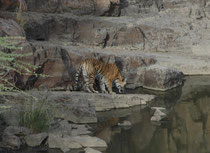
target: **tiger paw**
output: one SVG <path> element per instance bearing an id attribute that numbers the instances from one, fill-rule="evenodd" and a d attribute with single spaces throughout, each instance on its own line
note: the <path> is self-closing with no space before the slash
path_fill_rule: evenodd
<path id="1" fill-rule="evenodd" d="M 94 93 L 100 93 L 98 91 L 94 91 Z"/>

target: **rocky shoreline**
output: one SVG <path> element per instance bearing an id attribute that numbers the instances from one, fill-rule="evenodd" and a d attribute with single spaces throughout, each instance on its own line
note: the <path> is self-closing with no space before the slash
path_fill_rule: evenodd
<path id="1" fill-rule="evenodd" d="M 38 67 L 34 72 L 39 75 L 32 75 L 26 76 L 11 72 L 6 79 L 11 80 L 15 80 L 15 85 L 21 89 L 26 90 L 30 90 L 34 94 L 38 95 L 46 90 L 50 91 L 49 101 L 58 108 L 55 111 L 54 117 L 63 119 L 56 123 L 58 126 L 58 133 L 43 133 L 35 136 L 21 133 L 20 127 L 16 127 L 17 133 L 8 129 L 17 125 L 18 110 L 21 109 L 19 100 L 24 97 L 16 94 L 11 96 L 6 100 L 1 98 L 0 105 L 0 113 L 4 116 L 6 121 L 10 126 L 5 129 L 2 140 L 6 143 L 12 140 L 11 147 L 15 144 L 18 149 L 22 142 L 32 146 L 36 146 L 33 142 L 40 144 L 48 139 L 48 145 L 53 148 L 59 148 L 65 152 L 72 148 L 86 147 L 85 152 L 88 153 L 98 152 L 90 148 L 93 144 L 84 144 L 84 139 L 88 142 L 101 142 L 102 146 L 107 147 L 103 140 L 90 136 L 91 132 L 83 125 L 74 125 L 76 124 L 97 123 L 97 118 L 96 111 L 105 111 L 113 109 L 128 108 L 137 105 L 145 105 L 156 98 L 152 95 L 130 94 L 118 95 L 90 94 L 82 92 L 71 92 L 74 84 L 75 70 L 81 59 L 89 57 L 94 58 L 110 63 L 115 63 L 118 67 L 122 75 L 127 78 L 128 82 L 126 88 L 133 89 L 140 87 L 160 91 L 167 91 L 182 85 L 184 81 L 184 75 L 202 75 L 210 74 L 209 27 L 210 3 L 204 0 L 199 1 L 183 0 L 150 0 L 146 1 L 130 0 L 86 0 L 82 1 L 78 0 L 64 0 L 60 1 L 56 0 L 0 0 L 0 37 L 13 36 L 20 36 L 25 39 L 18 40 L 18 44 L 22 46 L 22 49 L 13 51 L 15 53 L 29 53 L 33 56 L 18 59 Z M 159 109 L 155 109 L 159 120 L 163 115 Z M 75 129 L 79 129 L 81 133 L 71 134 Z M 20 3 L 22 10 L 17 11 Z M 120 125 L 130 124 L 125 121 Z M 63 125 L 68 128 L 63 130 Z M 34 138 L 34 142 L 29 141 Z"/>
<path id="2" fill-rule="evenodd" d="M 152 95 L 142 94 L 128 94 L 124 95 L 114 94 L 114 95 L 86 93 L 78 92 L 47 92 L 45 93 L 37 91 L 30 92 L 30 94 L 35 97 L 40 98 L 44 95 L 48 97 L 47 108 L 42 108 L 48 110 L 51 105 L 53 112 L 52 116 L 55 120 L 51 121 L 50 127 L 47 132 L 35 134 L 31 134 L 30 130 L 26 128 L 18 126 L 18 122 L 20 117 L 20 113 L 24 107 L 32 105 L 29 101 L 23 102 L 26 97 L 20 94 L 12 94 L 7 98 L 7 102 L 2 103 L 0 106 L 0 111 L 8 126 L 4 131 L 2 135 L 2 147 L 8 147 L 14 149 L 20 149 L 21 146 L 26 145 L 32 147 L 36 147 L 42 144 L 47 144 L 49 148 L 59 148 L 64 152 L 68 151 L 72 149 L 80 149 L 91 150 L 90 147 L 97 148 L 106 148 L 107 146 L 106 142 L 101 139 L 94 137 L 91 128 L 87 124 L 93 123 L 97 123 L 98 119 L 97 118 L 96 111 L 106 111 L 112 109 L 129 108 L 138 105 L 144 105 L 146 106 L 156 98 Z M 119 123 L 119 126 L 128 126 L 128 123 L 126 121 L 121 124 L 118 120 L 115 124 Z"/>

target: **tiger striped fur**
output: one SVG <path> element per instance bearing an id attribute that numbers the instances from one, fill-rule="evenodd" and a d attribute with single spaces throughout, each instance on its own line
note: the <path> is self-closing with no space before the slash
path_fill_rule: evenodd
<path id="1" fill-rule="evenodd" d="M 95 80 L 96 77 L 99 81 L 99 84 L 101 92 L 104 93 L 108 93 L 112 94 L 113 93 L 112 88 L 112 82 L 116 86 L 120 94 L 124 92 L 124 87 L 126 83 L 126 79 L 123 79 L 119 72 L 119 71 L 116 65 L 114 64 L 110 64 L 100 61 L 96 59 L 90 58 L 92 59 L 84 59 L 80 64 L 79 68 L 77 70 L 75 78 L 75 89 L 76 91 L 78 84 L 78 80 L 81 73 L 82 75 L 85 83 L 85 87 L 88 92 L 99 93 L 93 87 Z"/>

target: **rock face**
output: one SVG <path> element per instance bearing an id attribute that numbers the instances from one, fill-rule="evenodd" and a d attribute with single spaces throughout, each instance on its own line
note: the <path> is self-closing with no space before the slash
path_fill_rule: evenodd
<path id="1" fill-rule="evenodd" d="M 205 1 L 196 1 L 186 0 L 182 2 L 178 0 L 171 1 L 169 0 L 151 0 L 147 1 L 129 0 L 93 0 L 64 0 L 60 1 L 56 0 L 47 0 L 41 1 L 27 0 L 23 0 L 26 4 L 29 12 L 24 12 L 21 16 L 24 22 L 23 28 L 26 35 L 13 21 L 2 19 L 0 29 L 4 36 L 13 34 L 25 36 L 30 43 L 26 42 L 23 51 L 33 53 L 33 57 L 27 60 L 40 67 L 35 71 L 40 74 L 45 74 L 51 77 L 43 78 L 35 76 L 15 76 L 18 80 L 16 85 L 23 89 L 39 88 L 37 89 L 52 88 L 58 88 L 63 90 L 67 90 L 72 87 L 74 80 L 75 69 L 82 58 L 92 57 L 111 62 L 106 59 L 110 59 L 117 64 L 122 74 L 128 78 L 128 85 L 135 87 L 144 86 L 151 89 L 164 90 L 170 89 L 182 83 L 171 83 L 175 80 L 182 78 L 177 74 L 181 71 L 185 74 L 210 74 L 209 49 L 208 43 L 210 38 L 207 34 L 208 30 L 209 3 Z M 148 77 L 159 75 L 161 73 L 162 80 L 170 82 L 169 84 L 163 86 L 164 81 L 158 85 L 153 83 L 148 83 L 149 78 L 142 78 L 142 74 Z M 172 79 L 172 82 L 167 80 L 168 72 L 163 74 L 163 67 L 172 68 L 173 72 L 175 67 L 178 71 L 174 73 L 177 78 Z M 12 1 L 1 0 L 1 5 L 4 10 L 9 10 L 13 6 Z M 12 12 L 4 12 L 2 11 L 0 15 L 3 18 L 8 18 L 16 20 L 16 14 Z M 152 72 L 144 68 L 155 64 L 160 70 Z M 101 17 L 101 15 L 106 16 L 119 16 L 117 17 Z M 4 28 L 9 26 L 9 30 Z"/>
<path id="2" fill-rule="evenodd" d="M 53 77 L 37 78 L 32 78 L 26 82 L 21 82 L 24 80 L 20 80 L 21 84 L 26 85 L 26 88 L 42 88 L 44 85 L 48 88 L 62 87 L 65 90 L 72 86 L 73 82 L 74 84 L 75 71 L 77 68 L 79 63 L 84 57 L 89 58 L 96 58 L 108 62 L 116 63 L 120 70 L 122 75 L 128 79 L 128 83 L 133 84 L 137 86 L 142 85 L 141 80 L 139 80 L 140 74 L 143 68 L 153 64 L 157 61 L 151 56 L 141 55 L 136 57 L 132 55 L 126 56 L 120 56 L 112 54 L 98 53 L 90 50 L 84 51 L 74 47 L 70 47 L 62 48 L 44 43 L 41 45 L 34 44 L 35 53 L 34 58 L 36 65 L 42 65 L 40 70 L 41 74 L 49 75 Z"/>
<path id="3" fill-rule="evenodd" d="M 71 90 L 74 83 L 74 79 L 75 71 L 78 66 L 80 60 L 87 57 L 94 58 L 107 62 L 116 63 L 122 75 L 128 79 L 128 84 L 133 85 L 136 87 L 143 86 L 147 86 L 152 89 L 165 90 L 172 88 L 180 83 L 174 85 L 173 83 L 166 86 L 156 86 L 155 88 L 148 83 L 141 79 L 141 74 L 149 74 L 146 72 L 144 73 L 144 68 L 158 63 L 154 56 L 145 54 L 139 54 L 130 52 L 134 47 L 134 50 L 139 49 L 144 49 L 146 46 L 145 41 L 147 38 L 142 30 L 145 26 L 133 24 L 133 25 L 127 24 L 122 24 L 122 22 L 115 22 L 111 20 L 101 20 L 101 18 L 96 18 L 92 17 L 88 18 L 71 16 L 67 16 L 48 14 L 44 15 L 35 13 L 27 13 L 22 17 L 25 22 L 23 27 L 26 33 L 26 38 L 29 40 L 39 40 L 37 41 L 28 43 L 26 40 L 23 44 L 23 53 L 33 53 L 33 56 L 21 60 L 28 62 L 39 67 L 34 71 L 41 75 L 45 75 L 49 77 L 34 76 L 34 75 L 29 76 L 13 75 L 17 79 L 16 84 L 20 89 L 29 89 L 36 88 L 40 90 L 44 89 L 65 90 Z M 84 49 L 74 45 L 80 45 L 82 44 L 93 46 L 106 47 L 120 46 L 129 47 L 129 53 L 114 53 L 112 49 L 105 52 L 101 49 L 93 49 L 89 48 L 84 50 Z M 5 31 L 4 27 L 9 24 L 10 28 L 13 24 L 14 34 L 21 36 L 25 36 L 23 30 L 14 23 L 10 24 L 11 20 L 1 21 L 6 25 L 1 27 L 2 31 Z M 14 14 L 11 14 L 3 12 L 2 15 L 11 18 L 15 18 Z M 167 77 L 167 73 L 162 73 L 163 80 Z M 12 35 L 8 31 L 4 32 L 7 36 Z M 178 80 L 181 78 L 173 78 Z M 40 40 L 44 41 L 46 42 L 40 42 Z M 70 37 L 70 43 L 68 42 Z"/>
<path id="4" fill-rule="evenodd" d="M 24 6 L 30 11 L 46 12 L 50 13 L 61 12 L 68 12 L 79 15 L 89 14 L 100 15 L 106 15 L 110 16 L 111 15 L 116 16 L 120 15 L 120 1 L 118 0 L 93 0 L 95 1 L 87 0 L 77 0 L 73 1 L 69 0 L 61 0 L 63 1 L 55 0 L 43 0 L 45 1 L 39 0 L 34 1 L 26 0 L 21 0 L 21 2 L 25 4 Z M 1 8 L 5 10 L 14 10 L 18 8 L 19 6 L 19 1 L 17 0 L 13 1 L 9 0 L 0 0 Z"/>
<path id="5" fill-rule="evenodd" d="M 23 36 L 23 37 L 25 36 L 25 32 L 24 31 L 14 20 L 8 19 L 9 20 L 0 18 L 0 35 L 1 37 L 8 36 Z"/>
<path id="6" fill-rule="evenodd" d="M 76 17 L 71 15 L 65 16 L 59 15 L 58 17 L 54 14 L 48 14 L 44 15 L 36 13 L 28 13 L 22 16 L 25 22 L 23 29 L 27 32 L 26 33 L 28 39 L 41 40 L 51 40 L 57 42 L 63 42 L 63 44 L 72 44 L 74 45 L 79 44 L 83 44 L 93 46 L 98 46 L 103 48 L 106 47 L 119 46 L 134 45 L 138 45 L 139 48 L 143 48 L 145 44 L 144 43 L 145 39 L 144 34 L 141 29 L 142 29 L 142 25 L 136 25 L 122 24 L 121 22 L 117 22 L 110 20 L 103 20 L 98 17 L 91 17 L 87 18 L 83 17 Z M 5 12 L 4 16 L 8 16 Z"/>

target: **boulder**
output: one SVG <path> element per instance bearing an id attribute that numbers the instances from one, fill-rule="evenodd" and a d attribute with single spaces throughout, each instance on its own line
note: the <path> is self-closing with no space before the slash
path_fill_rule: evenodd
<path id="1" fill-rule="evenodd" d="M 165 67 L 161 67 L 157 65 L 152 66 L 148 67 L 144 71 L 141 76 L 142 78 L 143 87 L 150 89 L 152 89 L 156 90 L 165 91 L 181 85 L 183 85 L 184 80 L 184 76 L 182 72 L 177 71 L 174 69 L 169 68 Z"/>
<path id="2" fill-rule="evenodd" d="M 46 133 L 40 133 L 36 134 L 33 134 L 25 136 L 24 139 L 27 145 L 31 147 L 33 147 L 40 146 L 45 139 L 47 138 L 48 134 Z"/>
<path id="3" fill-rule="evenodd" d="M 118 67 L 121 72 L 122 76 L 128 79 L 127 80 L 126 88 L 133 88 L 133 89 L 137 87 L 142 86 L 142 81 L 140 78 L 146 66 L 147 67 L 156 64 L 157 61 L 156 60 L 153 56 L 142 55 L 138 56 L 120 55 L 122 56 L 116 56 L 114 61 Z"/>
<path id="4" fill-rule="evenodd" d="M 5 147 L 8 147 L 14 149 L 20 149 L 20 147 L 22 144 L 22 143 L 19 137 L 18 136 L 7 133 L 3 133 L 2 140 L 3 143 Z"/>
<path id="5" fill-rule="evenodd" d="M 27 136 L 30 132 L 30 130 L 28 128 L 16 126 L 7 126 L 3 133 L 2 139 L 2 143 L 3 141 L 4 146 L 14 149 L 19 149 L 22 144 L 21 137 Z"/>

